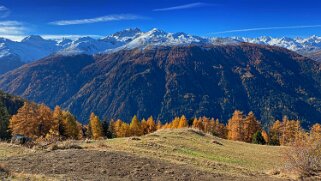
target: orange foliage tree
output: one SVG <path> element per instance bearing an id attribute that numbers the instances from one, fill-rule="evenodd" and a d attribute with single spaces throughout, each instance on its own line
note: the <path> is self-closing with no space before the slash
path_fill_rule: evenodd
<path id="1" fill-rule="evenodd" d="M 227 138 L 231 140 L 243 141 L 244 139 L 244 131 L 243 127 L 244 121 L 244 116 L 242 112 L 238 110 L 235 110 L 231 119 L 229 119 L 227 126 L 228 133 Z"/>
<path id="2" fill-rule="evenodd" d="M 39 137 L 44 137 L 49 131 L 53 122 L 52 114 L 50 109 L 47 107 L 43 105 L 38 106 L 37 104 L 33 103 L 25 102 L 23 107 L 21 107 L 18 111 L 18 113 L 11 118 L 9 126 L 12 132 L 12 134 L 21 134 L 29 137 L 35 139 Z"/>

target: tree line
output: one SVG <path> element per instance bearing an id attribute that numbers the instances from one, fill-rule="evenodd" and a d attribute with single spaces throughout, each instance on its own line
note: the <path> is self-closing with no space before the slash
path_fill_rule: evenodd
<path id="1" fill-rule="evenodd" d="M 138 120 L 137 116 L 133 116 L 131 122 L 127 123 L 119 119 L 115 120 L 100 119 L 97 115 L 91 112 L 88 125 L 83 125 L 77 121 L 75 116 L 57 106 L 52 110 L 43 104 L 39 105 L 31 102 L 26 102 L 11 119 L 5 108 L 0 109 L 0 139 L 7 139 L 12 135 L 20 134 L 31 138 L 35 140 L 48 140 L 53 141 L 71 139 L 82 139 L 86 138 L 93 139 L 114 138 L 136 136 L 140 136 L 151 133 L 161 129 L 179 129 L 188 127 L 201 130 L 206 133 L 225 139 L 259 144 L 282 145 L 287 145 L 298 140 L 301 140 L 308 136 L 310 136 L 316 139 L 321 139 L 321 124 L 314 124 L 309 131 L 305 131 L 301 126 L 299 120 L 290 120 L 285 116 L 282 121 L 276 120 L 269 129 L 264 130 L 252 111 L 245 116 L 242 111 L 236 110 L 226 124 L 221 123 L 218 119 L 203 117 L 188 119 L 183 115 L 163 124 L 160 120 L 156 120 L 151 116 L 147 119 Z"/>

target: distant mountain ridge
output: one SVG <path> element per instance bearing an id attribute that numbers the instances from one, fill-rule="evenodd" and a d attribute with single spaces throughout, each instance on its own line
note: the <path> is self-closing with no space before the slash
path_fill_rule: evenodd
<path id="1" fill-rule="evenodd" d="M 301 119 L 306 127 L 321 120 L 321 64 L 284 48 L 246 43 L 233 44 L 219 45 L 160 46 L 120 50 L 112 53 L 93 55 L 53 55 L 32 63 L 0 76 L 0 89 L 38 103 L 44 103 L 52 107 L 59 105 L 69 110 L 79 118 L 85 124 L 91 111 L 102 117 L 120 118 L 128 122 L 135 113 L 140 118 L 147 117 L 151 115 L 164 121 L 169 120 L 175 116 L 184 114 L 189 118 L 196 116 L 205 116 L 218 118 L 225 122 L 236 108 L 246 112 L 253 111 L 265 126 L 276 119 L 281 119 L 284 114 L 293 119 Z"/>
<path id="2" fill-rule="evenodd" d="M 99 39 L 88 37 L 81 37 L 74 40 L 65 38 L 60 40 L 55 40 L 45 39 L 37 35 L 32 35 L 25 38 L 19 42 L 3 38 L 0 38 L 0 74 L 10 71 L 26 63 L 32 62 L 53 54 L 71 55 L 80 54 L 86 54 L 91 55 L 100 53 L 113 52 L 125 49 L 144 48 L 152 46 L 194 45 L 203 45 L 210 44 L 214 45 L 225 44 L 237 44 L 241 42 L 245 42 L 275 46 L 286 48 L 317 60 L 321 59 L 315 52 L 321 51 L 321 37 L 313 36 L 306 38 L 275 38 L 269 37 L 249 38 L 239 37 L 227 38 L 203 37 L 191 35 L 184 33 L 169 33 L 155 28 L 149 31 L 144 32 L 137 28 L 127 29 Z"/>
<path id="3" fill-rule="evenodd" d="M 250 43 L 267 45 L 283 47 L 296 52 L 304 54 L 305 53 L 321 50 L 321 37 L 314 35 L 306 38 L 299 38 L 301 37 L 293 38 L 284 37 L 280 38 L 275 38 L 267 36 L 264 36 L 256 38 L 235 37 L 233 37 L 233 39 L 244 42 L 248 42 Z"/>

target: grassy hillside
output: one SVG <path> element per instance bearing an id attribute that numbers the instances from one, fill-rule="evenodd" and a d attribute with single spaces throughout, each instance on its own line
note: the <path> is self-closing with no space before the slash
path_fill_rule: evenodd
<path id="1" fill-rule="evenodd" d="M 110 140 L 96 141 L 92 143 L 86 143 L 81 145 L 89 149 L 112 150 L 123 151 L 136 154 L 142 156 L 146 156 L 169 161 L 181 164 L 193 164 L 201 169 L 213 171 L 224 172 L 231 174 L 245 174 L 249 171 L 259 172 L 263 173 L 273 169 L 278 169 L 283 166 L 282 159 L 282 152 L 286 151 L 286 147 L 278 147 L 263 145 L 258 145 L 222 139 L 203 133 L 193 129 L 164 129 L 151 134 L 140 137 L 141 140 L 135 141 L 131 141 L 127 138 L 121 138 Z"/>
<path id="2" fill-rule="evenodd" d="M 281 176 L 272 176 L 268 174 L 273 170 L 278 170 L 283 167 L 282 158 L 282 152 L 286 151 L 287 147 L 276 147 L 250 144 L 220 139 L 192 129 L 177 129 L 173 130 L 161 130 L 154 133 L 136 138 L 120 138 L 109 140 L 64 142 L 59 145 L 76 144 L 84 148 L 80 150 L 73 149 L 49 151 L 37 151 L 33 152 L 22 148 L 17 149 L 6 144 L 2 144 L 0 150 L 0 159 L 7 167 L 11 172 L 21 177 L 21 172 L 23 172 L 23 177 L 36 177 L 44 179 L 43 174 L 48 179 L 54 178 L 59 180 L 63 178 L 78 179 L 90 179 L 97 178 L 115 180 L 123 179 L 136 180 L 143 178 L 156 178 L 163 180 L 174 178 L 178 180 L 182 179 L 197 180 L 201 178 L 205 180 L 282 180 Z M 55 165 L 54 169 L 51 165 Z"/>

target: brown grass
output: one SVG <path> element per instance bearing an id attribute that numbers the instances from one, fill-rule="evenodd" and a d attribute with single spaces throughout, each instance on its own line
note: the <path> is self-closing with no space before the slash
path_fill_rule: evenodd
<path id="1" fill-rule="evenodd" d="M 134 140 L 127 138 L 120 138 L 116 139 L 95 141 L 91 143 L 81 143 L 83 148 L 96 150 L 121 151 L 135 154 L 141 156 L 154 158 L 180 164 L 187 164 L 192 165 L 201 170 L 232 175 L 247 175 L 252 173 L 257 174 L 263 174 L 268 173 L 272 170 L 280 170 L 284 163 L 282 163 L 282 152 L 288 149 L 285 147 L 278 147 L 262 145 L 257 145 L 240 142 L 231 141 L 218 138 L 193 129 L 164 129 L 151 134 L 140 137 L 142 140 Z"/>
<path id="2" fill-rule="evenodd" d="M 270 178 L 271 174 L 275 178 L 280 178 L 280 171 L 284 164 L 282 161 L 283 153 L 287 151 L 289 147 L 278 147 L 262 145 L 257 145 L 227 140 L 218 138 L 194 129 L 168 129 L 164 130 L 160 130 L 154 133 L 137 138 L 119 138 L 107 140 L 73 141 L 60 142 L 54 145 L 53 148 L 46 151 L 48 154 L 57 149 L 67 149 L 62 152 L 69 152 L 68 149 L 82 148 L 84 152 L 89 151 L 93 152 L 100 151 L 114 153 L 124 153 L 147 159 L 159 160 L 165 163 L 169 163 L 181 165 L 187 165 L 199 171 L 219 175 L 223 175 L 240 178 Z M 7 145 L 2 153 L 5 157 L 15 157 L 21 154 L 31 154 L 24 148 L 17 147 L 19 152 Z M 43 156 L 44 150 L 37 150 L 31 155 L 38 156 Z M 0 154 L 2 148 L 0 145 Z"/>

